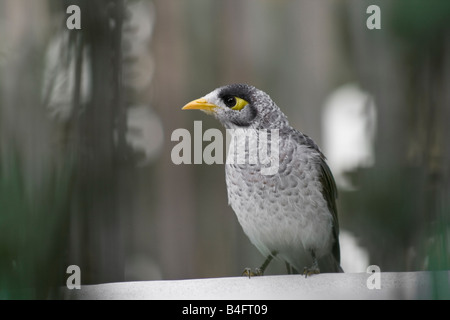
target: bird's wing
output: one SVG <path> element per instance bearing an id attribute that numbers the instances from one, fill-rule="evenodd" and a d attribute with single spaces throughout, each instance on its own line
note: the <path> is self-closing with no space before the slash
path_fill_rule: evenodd
<path id="1" fill-rule="evenodd" d="M 333 254 L 338 263 L 340 263 L 340 257 L 339 234 L 339 224 L 338 219 L 336 202 L 337 196 L 337 189 L 335 181 L 330 169 L 326 162 L 325 157 L 320 153 L 320 170 L 321 177 L 320 177 L 323 188 L 322 192 L 324 197 L 327 202 L 328 206 L 333 218 L 333 234 L 335 241 L 333 248 Z"/>
<path id="2" fill-rule="evenodd" d="M 301 144 L 305 145 L 314 150 L 318 153 L 320 171 L 320 180 L 323 187 L 322 193 L 327 203 L 330 212 L 333 218 L 333 236 L 335 241 L 333 246 L 332 253 L 338 264 L 340 264 L 340 257 L 339 234 L 339 225 L 336 202 L 337 196 L 338 196 L 336 184 L 334 178 L 328 165 L 326 162 L 326 158 L 323 154 L 320 149 L 310 137 L 293 129 L 295 132 L 293 135 L 294 139 Z"/>
<path id="3" fill-rule="evenodd" d="M 336 237 L 339 233 L 339 228 L 337 212 L 336 201 L 338 195 L 335 181 L 330 169 L 326 162 L 326 158 L 323 154 L 320 149 L 310 137 L 304 134 L 299 134 L 304 136 L 301 138 L 303 139 L 302 143 L 306 145 L 310 148 L 315 150 L 319 155 L 319 163 L 320 167 L 321 181 L 323 188 L 323 194 L 326 201 L 327 201 L 328 207 L 333 217 L 334 222 L 334 226 L 336 230 Z"/>

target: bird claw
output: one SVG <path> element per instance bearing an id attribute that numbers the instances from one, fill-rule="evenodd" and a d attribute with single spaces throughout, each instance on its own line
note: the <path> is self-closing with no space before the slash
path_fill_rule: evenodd
<path id="1" fill-rule="evenodd" d="M 258 276 L 263 276 L 263 270 L 260 268 L 255 268 L 255 275 Z"/>
<path id="2" fill-rule="evenodd" d="M 309 268 L 305 267 L 302 274 L 307 278 L 309 276 L 311 276 L 315 274 L 320 274 L 320 271 L 318 267 L 313 265 L 313 266 Z"/>
<path id="3" fill-rule="evenodd" d="M 249 280 L 252 276 L 262 276 L 263 274 L 263 273 L 262 269 L 258 268 L 255 268 L 254 272 L 250 269 L 252 268 L 245 268 L 243 272 L 242 271 L 242 276 L 248 276 Z"/>
<path id="4" fill-rule="evenodd" d="M 248 276 L 249 280 L 251 277 L 252 276 L 254 276 L 254 274 L 251 269 L 252 268 L 245 268 L 243 272 L 242 271 L 242 276 Z"/>

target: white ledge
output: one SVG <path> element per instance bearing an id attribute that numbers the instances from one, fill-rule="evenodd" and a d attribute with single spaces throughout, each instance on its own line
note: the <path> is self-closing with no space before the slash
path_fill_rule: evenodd
<path id="1" fill-rule="evenodd" d="M 172 299 L 183 300 L 224 300 L 307 299 L 426 299 L 441 298 L 444 291 L 444 298 L 449 298 L 450 278 L 450 271 L 440 271 L 438 272 L 427 272 L 379 273 L 380 289 L 369 289 L 367 283 L 371 274 L 363 273 L 325 274 L 314 275 L 308 278 L 298 275 L 265 276 L 248 278 L 242 277 L 194 279 L 188 280 L 149 281 L 112 283 L 93 285 L 82 285 L 80 289 L 72 289 L 62 288 L 64 296 L 69 299 L 157 299 L 168 300 Z"/>

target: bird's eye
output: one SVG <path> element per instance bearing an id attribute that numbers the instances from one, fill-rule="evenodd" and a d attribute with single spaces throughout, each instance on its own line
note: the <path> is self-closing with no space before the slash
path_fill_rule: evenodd
<path id="1" fill-rule="evenodd" d="M 226 96 L 223 100 L 225 104 L 228 108 L 230 108 L 233 110 L 240 110 L 244 108 L 248 103 L 246 100 L 236 97 L 232 96 Z"/>
<path id="2" fill-rule="evenodd" d="M 236 98 L 232 96 L 227 96 L 229 97 L 225 97 L 224 100 L 225 105 L 229 108 L 233 108 L 236 104 L 237 103 Z"/>

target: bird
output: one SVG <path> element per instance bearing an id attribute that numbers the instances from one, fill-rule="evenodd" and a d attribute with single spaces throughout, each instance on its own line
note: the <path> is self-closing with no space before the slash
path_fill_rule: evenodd
<path id="1" fill-rule="evenodd" d="M 181 110 L 200 110 L 215 117 L 232 136 L 242 134 L 246 129 L 256 133 L 257 140 L 261 140 L 263 132 L 267 136 L 269 131 L 278 133 L 278 169 L 269 174 L 263 172 L 264 164 L 257 163 L 225 161 L 225 177 L 229 202 L 244 232 L 252 243 L 266 259 L 262 265 L 253 272 L 249 267 L 244 270 L 244 275 L 263 275 L 273 258 L 284 262 L 288 274 L 302 274 L 306 277 L 320 273 L 343 272 L 340 262 L 339 227 L 336 202 L 337 196 L 337 188 L 331 171 L 321 150 L 309 136 L 291 127 L 286 116 L 268 94 L 248 84 L 230 84 L 218 88 L 200 98 L 187 103 Z M 248 155 L 250 143 L 246 143 L 245 151 Z"/>

